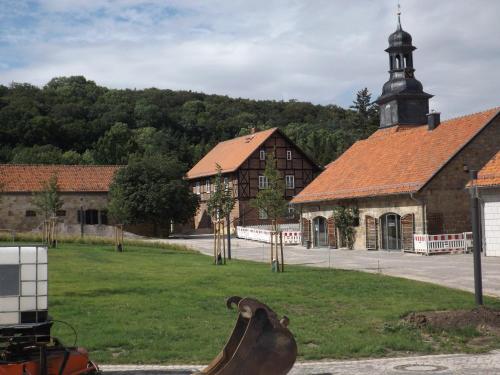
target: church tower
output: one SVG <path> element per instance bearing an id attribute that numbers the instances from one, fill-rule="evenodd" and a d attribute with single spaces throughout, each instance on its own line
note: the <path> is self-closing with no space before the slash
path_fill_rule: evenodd
<path id="1" fill-rule="evenodd" d="M 429 99 L 433 96 L 424 92 L 422 84 L 414 77 L 413 56 L 413 51 L 417 48 L 412 45 L 412 38 L 410 34 L 401 29 L 400 11 L 398 9 L 398 23 L 397 30 L 389 36 L 389 46 L 385 51 L 389 54 L 390 76 L 389 80 L 384 84 L 381 96 L 376 101 L 380 108 L 380 128 L 384 128 L 396 125 L 422 125 L 427 123 L 427 118 L 426 116 L 429 112 Z"/>

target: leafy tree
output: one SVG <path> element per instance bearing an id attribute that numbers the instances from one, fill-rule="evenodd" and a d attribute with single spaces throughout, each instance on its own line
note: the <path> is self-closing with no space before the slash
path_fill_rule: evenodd
<path id="1" fill-rule="evenodd" d="M 155 235 L 159 235 L 161 230 L 168 237 L 170 233 L 170 222 L 185 223 L 193 217 L 199 204 L 199 197 L 192 193 L 183 178 L 185 167 L 174 158 L 162 155 L 153 155 L 140 159 L 132 160 L 128 165 L 118 171 L 110 189 L 110 195 L 109 214 L 115 220 L 127 224 L 153 223 Z"/>
<path id="2" fill-rule="evenodd" d="M 146 99 L 142 99 L 136 102 L 134 113 L 135 118 L 137 127 L 155 127 L 160 125 L 160 119 L 161 113 L 160 109 L 157 105 L 150 102 Z"/>
<path id="3" fill-rule="evenodd" d="M 287 208 L 287 202 L 284 196 L 285 190 L 285 186 L 283 178 L 277 168 L 274 153 L 270 153 L 267 157 L 264 173 L 264 175 L 267 180 L 267 188 L 262 189 L 257 193 L 255 198 L 250 201 L 251 206 L 257 209 L 265 212 L 267 217 L 273 220 L 274 230 L 277 231 L 278 225 L 278 220 L 284 216 Z"/>
<path id="4" fill-rule="evenodd" d="M 224 218 L 228 216 L 231 212 L 235 204 L 235 200 L 228 186 L 225 185 L 223 179 L 220 165 L 216 164 L 217 172 L 216 176 L 214 180 L 214 190 L 211 194 L 209 199 L 207 202 L 207 210 L 210 216 L 214 218 Z"/>
<path id="5" fill-rule="evenodd" d="M 126 164 L 133 147 L 131 140 L 131 132 L 125 123 L 116 123 L 99 139 L 95 147 L 94 158 L 99 164 Z"/>
<path id="6" fill-rule="evenodd" d="M 336 228 L 339 228 L 340 235 L 343 240 L 346 244 L 349 249 L 353 249 L 355 237 L 354 227 L 359 220 L 359 212 L 357 208 L 354 208 L 339 206 L 334 208 L 333 212 L 333 216 Z"/>
<path id="7" fill-rule="evenodd" d="M 83 164 L 83 160 L 82 155 L 77 152 L 73 150 L 71 150 L 64 152 L 61 156 L 61 160 L 62 164 L 71 164 L 69 165 Z"/>
<path id="8" fill-rule="evenodd" d="M 36 145 L 32 147 L 17 147 L 12 150 L 13 157 L 12 158 L 11 163 L 20 164 L 62 164 L 62 152 L 59 148 L 52 145 Z"/>
<path id="9" fill-rule="evenodd" d="M 60 197 L 58 191 L 58 180 L 57 175 L 53 174 L 49 180 L 44 183 L 43 188 L 40 192 L 34 193 L 32 203 L 37 207 L 37 211 L 41 213 L 46 220 L 52 217 L 56 216 L 57 211 L 62 207 L 64 203 Z"/>
<path id="10" fill-rule="evenodd" d="M 359 90 L 351 110 L 334 105 L 316 105 L 295 100 L 285 101 L 261 101 L 192 92 L 153 89 L 135 90 L 106 89 L 81 76 L 55 77 L 42 88 L 26 83 L 14 83 L 9 86 L 0 86 L 0 158 L 4 163 L 22 159 L 36 160 L 39 153 L 36 147 L 50 145 L 60 150 L 61 156 L 56 156 L 50 149 L 42 162 L 77 162 L 77 154 L 64 154 L 72 150 L 82 156 L 81 163 L 127 163 L 130 155 L 137 157 L 147 154 L 173 154 L 188 167 L 193 165 L 212 147 L 219 142 L 241 135 L 247 134 L 252 127 L 263 129 L 277 126 L 282 129 L 317 162 L 325 165 L 336 158 L 356 141 L 367 137 L 378 128 L 378 107 L 371 102 L 371 95 L 367 89 Z M 15 156 L 26 148 L 34 148 L 36 152 L 22 151 L 23 156 Z"/>

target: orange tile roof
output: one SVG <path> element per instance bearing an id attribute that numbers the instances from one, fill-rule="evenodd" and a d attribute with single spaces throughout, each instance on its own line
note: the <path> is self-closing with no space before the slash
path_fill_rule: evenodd
<path id="1" fill-rule="evenodd" d="M 398 126 L 378 130 L 366 140 L 358 141 L 336 160 L 328 165 L 325 170 L 292 200 L 293 203 L 317 202 L 321 201 L 406 193 L 419 191 L 447 162 L 499 113 L 499 107 L 486 111 L 444 121 L 435 130 L 429 131 L 427 125 L 415 126 Z"/>
<path id="2" fill-rule="evenodd" d="M 253 152 L 257 150 L 278 128 L 270 129 L 239 137 L 219 143 L 211 150 L 190 170 L 186 174 L 187 179 L 209 176 L 213 175 L 217 173 L 216 164 L 220 164 L 223 173 L 233 172 L 239 168 Z"/>
<path id="3" fill-rule="evenodd" d="M 478 178 L 475 182 L 477 186 L 483 187 L 487 187 L 500 186 L 500 151 L 478 172 Z"/>
<path id="4" fill-rule="evenodd" d="M 31 165 L 9 164 L 0 164 L 0 191 L 7 192 L 32 192 L 41 191 L 45 183 L 55 174 L 58 179 L 59 192 L 107 192 L 113 179 L 114 175 L 121 166 L 109 165 Z"/>

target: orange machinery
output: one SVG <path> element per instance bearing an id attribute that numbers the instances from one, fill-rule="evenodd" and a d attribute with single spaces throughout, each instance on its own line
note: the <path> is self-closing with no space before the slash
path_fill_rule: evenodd
<path id="1" fill-rule="evenodd" d="M 50 330 L 53 322 L 49 320 L 42 323 L 28 323 L 10 326 L 0 326 L 0 375 L 60 375 L 99 374 L 99 369 L 89 358 L 87 351 L 82 348 L 64 346 L 57 338 L 51 337 Z"/>

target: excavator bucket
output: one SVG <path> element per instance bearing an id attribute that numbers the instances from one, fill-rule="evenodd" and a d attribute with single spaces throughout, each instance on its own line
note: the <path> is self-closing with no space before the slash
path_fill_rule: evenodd
<path id="1" fill-rule="evenodd" d="M 297 355 L 297 347 L 294 337 L 287 327 L 289 322 L 287 316 L 278 321 L 277 315 L 266 305 L 254 299 L 237 297 L 232 297 L 227 300 L 227 307 L 231 309 L 233 305 L 237 305 L 239 313 L 236 325 L 228 341 L 223 349 L 213 361 L 202 371 L 192 375 L 283 375 L 288 373 L 293 366 Z"/>

